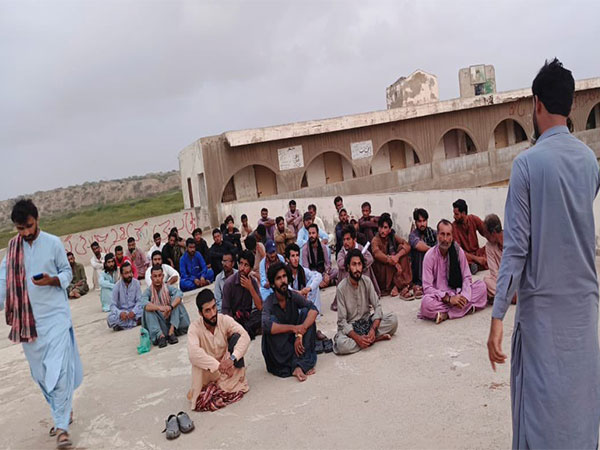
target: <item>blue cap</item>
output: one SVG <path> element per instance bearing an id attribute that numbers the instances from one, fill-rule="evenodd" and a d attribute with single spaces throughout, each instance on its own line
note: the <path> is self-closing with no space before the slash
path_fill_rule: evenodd
<path id="1" fill-rule="evenodd" d="M 276 252 L 276 245 L 274 241 L 272 240 L 267 240 L 267 241 L 265 245 L 266 253 L 272 253 Z"/>

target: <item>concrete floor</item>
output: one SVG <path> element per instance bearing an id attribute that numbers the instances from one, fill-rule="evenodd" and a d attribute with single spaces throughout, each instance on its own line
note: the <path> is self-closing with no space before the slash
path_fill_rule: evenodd
<path id="1" fill-rule="evenodd" d="M 353 355 L 342 357 L 329 354 L 319 356 L 315 375 L 303 384 L 292 378 L 280 379 L 266 373 L 260 349 L 260 337 L 251 344 L 246 360 L 250 392 L 239 402 L 217 412 L 190 413 L 196 425 L 196 431 L 169 443 L 161 433 L 167 415 L 189 409 L 185 396 L 190 384 L 190 367 L 184 338 L 179 344 L 162 349 L 154 347 L 149 354 L 138 356 L 139 328 L 116 333 L 108 330 L 97 291 L 71 302 L 76 334 L 85 371 L 84 383 L 75 393 L 74 410 L 75 420 L 71 430 L 76 448 L 270 448 L 509 448 L 511 439 L 509 381 L 509 365 L 501 367 L 496 374 L 490 369 L 486 346 L 491 308 L 465 318 L 438 325 L 417 319 L 419 301 L 406 302 L 388 297 L 382 299 L 384 311 L 393 311 L 398 315 L 400 327 L 393 339 Z M 2 319 L 0 326 L 0 430 L 0 448 L 54 448 L 56 442 L 46 434 L 51 426 L 50 411 L 39 389 L 30 378 L 28 366 L 20 345 L 13 345 L 6 339 L 8 328 Z M 332 338 L 336 329 L 336 315 L 328 309 L 334 295 L 334 288 L 321 292 L 326 314 L 319 319 L 319 328 Z M 505 321 L 504 349 L 509 352 L 515 307 L 511 307 Z M 198 317 L 193 295 L 186 295 L 184 302 L 193 321 Z"/>

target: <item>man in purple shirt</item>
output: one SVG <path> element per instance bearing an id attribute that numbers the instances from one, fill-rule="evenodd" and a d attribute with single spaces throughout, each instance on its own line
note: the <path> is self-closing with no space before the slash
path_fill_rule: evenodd
<path id="1" fill-rule="evenodd" d="M 269 217 L 267 208 L 261 208 L 261 217 L 258 221 L 258 225 L 264 225 L 266 229 L 266 240 L 274 240 L 274 233 L 276 224 L 274 219 Z"/>

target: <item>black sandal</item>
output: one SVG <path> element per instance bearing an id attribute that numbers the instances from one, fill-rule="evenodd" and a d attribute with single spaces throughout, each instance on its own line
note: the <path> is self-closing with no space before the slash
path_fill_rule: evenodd
<path id="1" fill-rule="evenodd" d="M 60 430 L 60 431 L 57 435 L 57 449 L 65 449 L 69 448 L 73 446 L 73 444 L 69 436 L 68 432 L 64 430 Z M 62 439 L 60 438 L 65 435 L 66 435 L 66 439 Z"/>
<path id="2" fill-rule="evenodd" d="M 49 431 L 49 436 L 52 437 L 56 436 L 57 432 L 55 427 L 52 427 Z M 73 422 L 73 415 L 71 412 L 69 424 L 70 426 Z"/>

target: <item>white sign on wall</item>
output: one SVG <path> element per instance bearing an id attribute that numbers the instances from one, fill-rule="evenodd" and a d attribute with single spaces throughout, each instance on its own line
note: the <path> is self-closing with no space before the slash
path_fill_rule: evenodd
<path id="1" fill-rule="evenodd" d="M 299 146 L 294 146 L 283 148 L 278 149 L 278 154 L 279 166 L 280 170 L 289 170 L 304 167 L 303 152 L 302 145 L 297 145 Z"/>
<path id="2" fill-rule="evenodd" d="M 364 141 L 359 142 L 351 143 L 351 149 L 352 159 L 355 160 L 369 157 L 373 156 L 373 149 L 372 140 Z"/>

